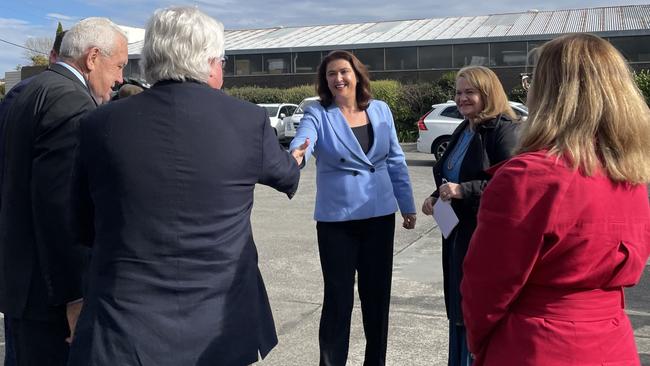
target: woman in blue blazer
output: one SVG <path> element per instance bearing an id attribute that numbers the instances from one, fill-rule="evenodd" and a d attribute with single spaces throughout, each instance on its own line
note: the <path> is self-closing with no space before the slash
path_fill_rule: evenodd
<path id="1" fill-rule="evenodd" d="M 323 59 L 318 69 L 318 82 L 317 89 L 321 103 L 306 109 L 290 148 L 301 166 L 314 154 L 317 158 L 317 192 L 314 217 L 317 222 L 317 233 L 321 264 L 324 280 L 324 301 L 319 330 L 320 365 L 345 365 L 347 358 L 351 316 L 354 299 L 355 271 L 358 275 L 358 284 L 366 342 L 365 365 L 384 365 L 387 343 L 395 216 L 398 207 L 402 214 L 404 229 L 415 228 L 416 212 L 405 158 L 398 142 L 392 114 L 386 103 L 371 99 L 369 77 L 365 66 L 351 53 L 344 51 L 333 51 Z"/>

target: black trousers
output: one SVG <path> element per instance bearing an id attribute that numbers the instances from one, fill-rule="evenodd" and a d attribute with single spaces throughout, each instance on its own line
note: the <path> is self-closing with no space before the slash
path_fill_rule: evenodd
<path id="1" fill-rule="evenodd" d="M 358 286 L 366 344 L 364 366 L 384 366 L 387 343 L 392 272 L 393 246 L 395 223 L 395 214 L 361 220 L 341 222 L 317 222 L 317 229 L 320 258 L 324 281 L 324 300 L 319 329 L 320 366 L 342 366 L 346 364 L 349 345 L 350 325 L 354 299 L 355 271 L 358 275 Z"/>
<path id="2" fill-rule="evenodd" d="M 62 317 L 59 321 L 44 321 L 14 318 L 9 318 L 10 326 L 9 336 L 13 345 L 13 349 L 15 353 L 15 365 L 20 366 L 65 366 L 67 363 L 69 347 L 65 340 L 69 335 L 69 330 L 66 317 Z"/>

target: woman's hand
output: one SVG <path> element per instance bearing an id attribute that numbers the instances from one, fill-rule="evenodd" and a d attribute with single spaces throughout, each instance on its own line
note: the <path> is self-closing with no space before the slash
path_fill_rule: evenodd
<path id="1" fill-rule="evenodd" d="M 411 229 L 415 228 L 416 218 L 416 214 L 414 213 L 410 213 L 412 214 L 402 214 L 403 218 L 403 225 L 402 223 L 403 228 L 407 229 Z"/>
<path id="2" fill-rule="evenodd" d="M 440 198 L 444 201 L 449 201 L 452 199 L 463 199 L 463 194 L 462 189 L 460 185 L 455 183 L 445 183 L 439 187 L 438 192 L 439 190 Z"/>
<path id="3" fill-rule="evenodd" d="M 422 207 L 422 212 L 426 215 L 432 215 L 433 213 L 433 205 L 435 204 L 436 198 L 431 196 L 428 196 L 424 201 Z"/>
<path id="4" fill-rule="evenodd" d="M 303 144 L 290 152 L 300 167 L 303 162 L 303 161 L 306 150 L 310 143 L 309 138 L 306 138 Z"/>

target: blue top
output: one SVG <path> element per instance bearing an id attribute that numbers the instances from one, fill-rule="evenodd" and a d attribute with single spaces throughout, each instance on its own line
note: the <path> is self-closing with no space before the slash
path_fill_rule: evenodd
<path id="1" fill-rule="evenodd" d="M 470 143 L 474 135 L 474 131 L 468 126 L 463 132 L 454 148 L 448 156 L 446 160 L 443 164 L 442 175 L 448 182 L 459 183 L 459 178 L 460 168 Z"/>
<path id="2" fill-rule="evenodd" d="M 334 104 L 328 107 L 316 104 L 306 109 L 290 148 L 292 150 L 300 146 L 309 137 L 310 143 L 305 155 L 305 161 L 313 155 L 317 155 L 316 198 L 314 218 L 318 221 L 332 222 L 364 219 L 392 214 L 399 208 L 403 214 L 416 212 L 408 170 L 403 152 L 399 144 L 391 112 L 386 103 L 372 99 L 366 111 L 373 131 L 374 141 L 366 155 L 339 108 Z"/>

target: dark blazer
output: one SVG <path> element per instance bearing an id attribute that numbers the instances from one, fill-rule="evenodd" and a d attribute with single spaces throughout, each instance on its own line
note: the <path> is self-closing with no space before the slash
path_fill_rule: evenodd
<path id="1" fill-rule="evenodd" d="M 25 87 L 11 104 L 4 118 L 2 205 L 0 209 L 0 310 L 11 317 L 45 320 L 61 319 L 65 309 L 62 305 L 82 296 L 81 280 L 87 249 L 72 245 L 70 226 L 70 189 L 79 120 L 86 112 L 95 109 L 96 105 L 88 90 L 77 77 L 61 65 L 53 65 L 49 69 L 34 77 Z"/>
<path id="2" fill-rule="evenodd" d="M 82 123 L 78 174 L 80 185 L 79 222 L 95 217 L 80 230 L 86 237 L 94 231 L 93 256 L 89 271 L 88 290 L 70 354 L 69 366 L 105 365 L 237 365 L 248 365 L 265 356 L 278 342 L 265 288 L 257 263 L 257 251 L 253 239 L 250 218 L 256 183 L 266 184 L 292 196 L 297 189 L 299 170 L 295 161 L 279 144 L 264 109 L 228 96 L 222 92 L 196 82 L 160 82 L 143 93 L 110 103 L 88 116 Z"/>
<path id="3" fill-rule="evenodd" d="M 519 124 L 511 121 L 506 116 L 500 116 L 494 119 L 486 121 L 478 125 L 460 167 L 459 179 L 464 198 L 452 200 L 451 205 L 459 219 L 459 223 L 449 237 L 443 240 L 443 265 L 445 301 L 448 318 L 456 322 L 462 322 L 463 318 L 460 303 L 460 283 L 462 279 L 462 264 L 472 235 L 477 225 L 477 217 L 480 200 L 483 192 L 488 183 L 489 175 L 484 171 L 489 167 L 510 158 L 517 141 L 517 131 Z M 463 132 L 469 124 L 469 120 L 465 120 L 457 128 L 452 135 L 447 149 L 441 158 L 433 167 L 433 173 L 437 188 L 442 184 L 442 169 L 449 155 L 453 150 Z M 438 197 L 437 189 L 431 196 Z"/>
<path id="4" fill-rule="evenodd" d="M 28 84 L 32 79 L 31 77 L 21 81 L 9 90 L 9 91 L 0 102 L 0 152 L 4 152 L 4 148 L 5 133 L 4 135 L 5 118 L 4 118 L 8 111 L 9 107 L 17 97 L 20 93 Z M 2 181 L 3 177 L 4 169 L 4 160 L 0 158 L 0 192 L 1 192 Z M 1 208 L 1 199 L 2 197 L 0 193 L 0 206 Z"/>

